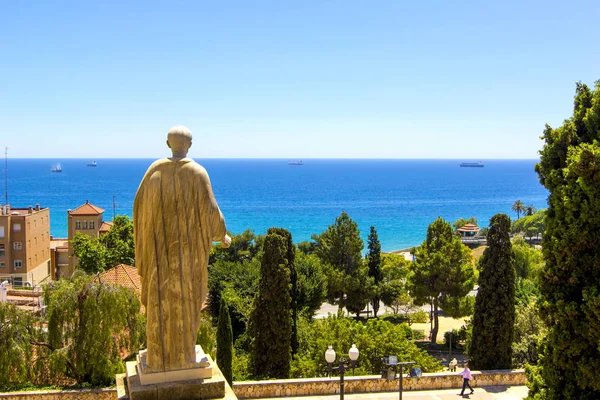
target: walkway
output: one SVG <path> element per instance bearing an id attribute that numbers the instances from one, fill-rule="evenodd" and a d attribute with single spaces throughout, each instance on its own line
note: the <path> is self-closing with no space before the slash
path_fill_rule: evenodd
<path id="1" fill-rule="evenodd" d="M 403 399 L 412 400 L 457 400 L 461 399 L 482 400 L 511 400 L 522 399 L 527 396 L 528 390 L 526 386 L 491 386 L 483 388 L 475 387 L 475 392 L 471 395 L 459 396 L 460 388 L 440 390 L 418 391 L 407 391 L 403 392 Z M 384 392 L 379 393 L 345 394 L 344 400 L 396 400 L 400 397 L 398 392 Z M 338 395 L 318 396 L 277 397 L 280 400 L 335 400 L 339 399 L 339 393 Z M 254 399 L 257 400 L 268 400 L 266 399 Z M 276 398 L 268 398 L 272 400 Z M 467 388 L 466 392 L 469 392 Z"/>

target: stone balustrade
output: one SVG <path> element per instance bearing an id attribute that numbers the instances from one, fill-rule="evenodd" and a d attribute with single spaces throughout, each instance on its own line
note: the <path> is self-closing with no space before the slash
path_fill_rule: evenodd
<path id="1" fill-rule="evenodd" d="M 234 382 L 233 389 L 238 398 L 245 399 L 268 397 L 278 397 L 308 395 L 326 395 L 339 393 L 339 376 L 328 378 L 317 378 L 259 381 L 248 381 Z M 444 373 L 427 373 L 419 377 L 410 378 L 406 377 L 402 378 L 404 391 L 455 388 L 462 388 L 463 378 L 456 373 L 442 372 Z M 391 380 L 383 379 L 379 376 L 351 376 L 345 375 L 345 393 L 369 393 L 399 391 L 399 379 Z M 476 387 L 503 385 L 523 385 L 527 382 L 524 370 L 500 370 L 496 371 L 472 371 L 473 379 L 471 386 Z"/>
<path id="2" fill-rule="evenodd" d="M 334 376 L 330 378 L 317 378 L 234 382 L 233 390 L 239 399 L 252 399 L 250 398 L 320 395 L 334 394 L 339 393 L 339 376 Z M 99 389 L 97 390 L 74 390 L 62 391 L 58 390 L 22 392 L 0 393 L 0 400 L 118 400 L 117 389 Z M 462 388 L 462 377 L 454 373 L 442 372 L 444 373 L 425 373 L 421 377 L 403 378 L 403 387 L 405 391 L 416 390 L 455 388 Z M 495 371 L 472 371 L 473 380 L 470 384 L 474 387 L 524 385 L 527 380 L 523 370 L 499 370 Z M 398 391 L 399 381 L 383 379 L 379 376 L 357 376 L 345 375 L 345 393 L 370 393 Z"/>

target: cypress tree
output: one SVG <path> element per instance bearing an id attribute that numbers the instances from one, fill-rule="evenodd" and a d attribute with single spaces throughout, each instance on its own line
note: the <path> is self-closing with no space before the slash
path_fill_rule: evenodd
<path id="1" fill-rule="evenodd" d="M 251 317 L 251 331 L 254 338 L 251 356 L 251 366 L 254 377 L 259 378 L 288 378 L 290 373 L 292 321 L 290 272 L 287 264 L 286 253 L 286 239 L 276 233 L 270 233 L 265 236 L 258 296 L 255 300 L 254 307 Z"/>
<path id="2" fill-rule="evenodd" d="M 371 225 L 368 240 L 368 250 L 367 259 L 369 270 L 369 277 L 372 277 L 376 289 L 375 294 L 371 300 L 374 316 L 377 317 L 377 313 L 379 309 L 380 298 L 378 293 L 379 285 L 383 278 L 383 275 L 381 269 L 381 247 L 375 227 Z"/>
<path id="3" fill-rule="evenodd" d="M 476 299 L 473 320 L 472 341 L 469 352 L 470 364 L 474 369 L 485 370 L 511 368 L 512 360 L 512 349 L 515 315 L 515 270 L 509 233 L 511 224 L 510 218 L 505 214 L 497 214 L 490 219 L 490 226 L 487 236 L 487 247 L 480 262 L 479 288 Z"/>
<path id="4" fill-rule="evenodd" d="M 216 362 L 228 383 L 232 386 L 233 380 L 232 362 L 233 356 L 233 334 L 231 320 L 227 303 L 224 297 L 221 297 L 220 304 L 220 309 L 217 328 L 217 343 Z"/>
<path id="5" fill-rule="evenodd" d="M 298 282 L 297 284 L 298 277 L 295 262 L 295 247 L 292 240 L 292 236 L 290 232 L 283 228 L 277 228 L 273 227 L 268 229 L 267 234 L 272 233 L 276 233 L 285 239 L 286 245 L 286 251 L 285 251 L 288 268 L 290 272 L 291 294 L 292 326 L 292 334 L 291 341 L 292 355 L 296 354 L 299 346 L 297 329 L 298 307 L 298 299 L 299 295 L 298 290 Z"/>
<path id="6" fill-rule="evenodd" d="M 542 138 L 546 141 L 536 168 L 540 181 L 549 191 L 546 229 L 542 241 L 543 253 L 546 264 L 541 277 L 541 292 L 539 304 L 542 318 L 549 329 L 542 351 L 541 372 L 545 386 L 544 396 L 551 399 L 600 399 L 600 312 L 600 246 L 600 165 L 600 80 L 592 92 L 585 84 L 577 83 L 573 116 L 556 130 L 547 125 Z"/>

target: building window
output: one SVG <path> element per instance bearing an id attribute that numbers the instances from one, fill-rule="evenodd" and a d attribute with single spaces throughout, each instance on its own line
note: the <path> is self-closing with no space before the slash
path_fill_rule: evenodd
<path id="1" fill-rule="evenodd" d="M 0 244 L 0 257 L 4 257 L 5 255 L 5 244 Z"/>
<path id="2" fill-rule="evenodd" d="M 13 286 L 16 287 L 21 287 L 23 286 L 23 282 L 22 277 L 14 277 L 13 280 Z"/>
<path id="3" fill-rule="evenodd" d="M 95 229 L 95 223 L 94 221 L 90 221 L 89 224 L 89 228 L 91 229 Z"/>
<path id="4" fill-rule="evenodd" d="M 81 223 L 80 221 L 76 221 L 76 229 L 81 229 Z"/>
<path id="5" fill-rule="evenodd" d="M 83 221 L 83 229 L 88 229 L 88 223 L 87 221 Z"/>
<path id="6" fill-rule="evenodd" d="M 22 268 L 22 261 L 20 260 L 14 260 L 14 268 L 17 269 Z"/>
<path id="7" fill-rule="evenodd" d="M 13 226 L 13 231 L 16 232 L 20 232 L 21 230 L 21 224 L 17 223 L 14 223 Z"/>
<path id="8" fill-rule="evenodd" d="M 20 242 L 13 242 L 13 250 L 21 250 L 22 248 L 22 243 Z"/>
<path id="9" fill-rule="evenodd" d="M 4 226 L 0 226 L 0 238 L 4 238 L 5 235 Z"/>
<path id="10" fill-rule="evenodd" d="M 5 268 L 6 266 L 5 262 L 0 262 L 0 268 Z"/>

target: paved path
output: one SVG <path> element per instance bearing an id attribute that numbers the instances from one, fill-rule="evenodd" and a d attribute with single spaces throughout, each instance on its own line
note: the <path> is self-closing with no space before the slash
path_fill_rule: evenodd
<path id="1" fill-rule="evenodd" d="M 472 395 L 459 396 L 460 388 L 440 390 L 418 391 L 407 391 L 403 392 L 403 399 L 412 400 L 458 400 L 462 399 L 481 400 L 505 400 L 522 399 L 527 396 L 528 390 L 526 386 L 492 386 L 483 388 L 475 387 L 475 391 Z M 381 393 L 345 394 L 344 400 L 395 400 L 399 398 L 399 392 L 385 392 Z M 339 393 L 338 395 L 318 396 L 277 397 L 280 400 L 335 400 L 339 399 Z M 257 400 L 268 400 L 266 399 L 254 399 Z M 469 392 L 467 388 L 466 392 Z"/>

